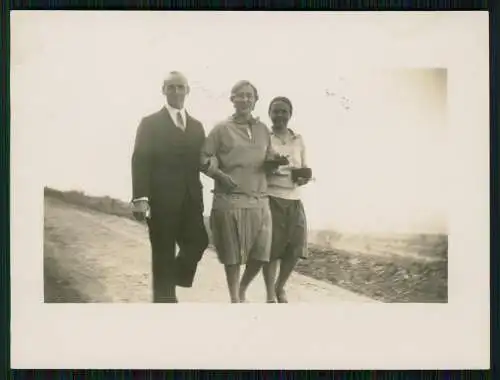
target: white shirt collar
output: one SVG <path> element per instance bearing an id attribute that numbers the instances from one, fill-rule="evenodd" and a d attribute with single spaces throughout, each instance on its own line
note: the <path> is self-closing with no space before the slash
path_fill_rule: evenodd
<path id="1" fill-rule="evenodd" d="M 177 113 L 180 112 L 184 123 L 184 126 L 186 126 L 186 112 L 185 108 L 179 109 L 174 108 L 169 105 L 168 102 L 165 102 L 165 107 L 169 113 L 174 123 L 177 123 Z"/>
<path id="2" fill-rule="evenodd" d="M 301 135 L 293 131 L 292 129 L 288 128 L 287 127 L 288 133 L 289 134 L 284 136 L 287 138 L 289 137 L 291 140 L 295 140 L 301 138 Z M 271 127 L 271 136 L 278 138 L 280 137 L 276 134 L 274 132 Z"/>

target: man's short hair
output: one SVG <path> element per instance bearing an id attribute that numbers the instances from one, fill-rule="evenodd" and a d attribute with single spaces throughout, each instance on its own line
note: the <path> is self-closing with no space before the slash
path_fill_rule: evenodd
<path id="1" fill-rule="evenodd" d="M 168 84 L 168 83 L 173 76 L 181 77 L 185 82 L 185 86 L 188 90 L 189 92 L 190 86 L 189 88 L 189 83 L 186 76 L 180 72 L 173 70 L 175 71 L 170 71 L 164 78 L 162 86 L 162 93 L 165 94 L 166 92 L 166 88 Z"/>
<path id="2" fill-rule="evenodd" d="M 169 80 L 174 76 L 181 77 L 186 82 L 186 86 L 189 86 L 188 83 L 187 77 L 182 73 L 179 71 L 177 71 L 173 70 L 175 71 L 170 71 L 165 77 L 163 81 L 163 85 L 166 85 Z"/>

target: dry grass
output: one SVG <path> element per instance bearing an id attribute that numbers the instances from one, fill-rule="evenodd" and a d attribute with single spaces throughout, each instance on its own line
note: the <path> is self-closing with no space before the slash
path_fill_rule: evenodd
<path id="1" fill-rule="evenodd" d="M 384 302 L 447 302 L 447 259 L 424 260 L 396 255 L 381 256 L 356 253 L 310 245 L 310 259 L 299 262 L 296 269 L 300 273 L 320 280 L 324 280 L 359 294 Z"/>
<path id="2" fill-rule="evenodd" d="M 107 196 L 103 197 L 97 197 L 88 195 L 80 191 L 61 191 L 45 187 L 44 191 L 44 195 L 53 198 L 61 200 L 74 205 L 81 206 L 85 208 L 134 220 L 131 210 L 130 205 L 127 203 Z"/>
<path id="3" fill-rule="evenodd" d="M 136 221 L 132 213 L 131 204 L 112 198 L 108 196 L 100 197 L 88 195 L 81 191 L 64 191 L 56 190 L 45 186 L 44 191 L 44 196 L 58 199 L 73 205 L 79 206 L 83 208 L 101 212 L 108 214 L 114 215 Z M 205 218 L 205 224 L 210 237 L 210 233 L 208 221 L 208 218 Z M 136 222 L 140 224 L 144 222 Z"/>

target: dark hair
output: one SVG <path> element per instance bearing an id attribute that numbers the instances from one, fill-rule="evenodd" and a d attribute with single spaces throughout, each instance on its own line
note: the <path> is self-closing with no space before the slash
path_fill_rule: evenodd
<path id="1" fill-rule="evenodd" d="M 256 88 L 252 83 L 247 80 L 242 80 L 240 81 L 239 81 L 232 87 L 231 92 L 231 97 L 242 87 L 247 85 L 251 87 L 253 89 L 255 97 L 256 102 L 259 98 L 258 92 Z"/>
<path id="2" fill-rule="evenodd" d="M 287 97 L 279 96 L 272 99 L 269 105 L 268 114 L 270 114 L 271 110 L 273 104 L 277 102 L 281 102 L 285 103 L 289 106 L 290 110 L 290 115 L 292 115 L 293 111 L 293 107 L 291 102 Z"/>

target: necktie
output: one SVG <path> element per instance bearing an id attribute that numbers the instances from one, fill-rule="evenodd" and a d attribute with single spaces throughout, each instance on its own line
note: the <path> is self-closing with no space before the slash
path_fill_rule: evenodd
<path id="1" fill-rule="evenodd" d="M 180 112 L 177 112 L 177 126 L 183 130 L 185 130 L 184 122 Z"/>

